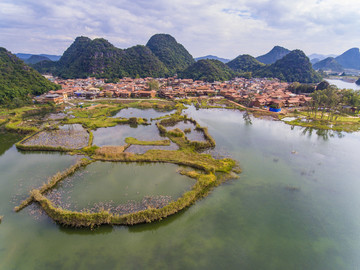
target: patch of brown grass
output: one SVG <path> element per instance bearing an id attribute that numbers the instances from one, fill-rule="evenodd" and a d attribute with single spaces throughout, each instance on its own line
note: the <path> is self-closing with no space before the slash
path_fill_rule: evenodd
<path id="1" fill-rule="evenodd" d="M 95 150 L 95 155 L 97 156 L 101 156 L 107 158 L 116 158 L 121 157 L 123 156 L 123 152 L 129 147 L 129 145 L 126 145 L 122 146 L 104 146 L 99 148 Z"/>

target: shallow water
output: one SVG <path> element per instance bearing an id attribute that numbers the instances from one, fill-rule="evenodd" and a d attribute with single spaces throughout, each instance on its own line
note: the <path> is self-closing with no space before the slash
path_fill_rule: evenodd
<path id="1" fill-rule="evenodd" d="M 185 192 L 190 190 L 195 180 L 177 173 L 178 166 L 171 164 L 144 164 L 134 163 L 130 164 L 122 163 L 100 162 L 95 162 L 80 170 L 60 183 L 48 196 L 48 197 L 57 199 L 62 205 L 67 205 L 66 209 L 77 210 L 88 209 L 92 208 L 95 204 L 109 204 L 115 206 L 133 201 L 139 202 L 146 197 L 151 197 L 166 196 L 173 200 L 177 199 Z"/>
<path id="2" fill-rule="evenodd" d="M 190 129 L 191 131 L 192 132 L 188 133 L 185 134 L 188 139 L 192 141 L 205 141 L 204 135 L 203 132 L 199 131 L 195 129 L 196 126 L 192 123 L 188 121 L 186 123 L 182 121 L 178 123 L 173 126 L 169 127 L 167 127 L 167 130 L 178 128 L 184 131 L 186 129 Z"/>
<path id="3" fill-rule="evenodd" d="M 197 110 L 190 106 L 186 113 L 208 128 L 217 145 L 214 151 L 218 155 L 229 156 L 239 161 L 243 172 L 238 180 L 233 180 L 218 187 L 207 197 L 184 211 L 159 222 L 128 227 L 103 227 L 93 230 L 62 228 L 46 218 L 35 219 L 26 209 L 19 213 L 13 213 L 12 208 L 25 197 L 30 187 L 39 186 L 49 176 L 73 163 L 76 157 L 52 153 L 48 154 L 39 153 L 25 154 L 16 150 L 11 139 L 7 144 L 0 140 L 6 152 L 0 158 L 0 214 L 5 216 L 0 228 L 0 269 L 204 269 L 358 269 L 360 264 L 360 192 L 359 165 L 360 134 L 324 132 L 287 125 L 281 121 L 247 118 L 240 112 L 220 109 Z M 157 174 L 148 174 L 150 179 Z"/>
<path id="4" fill-rule="evenodd" d="M 133 117 L 139 117 L 148 119 L 150 121 L 151 118 L 156 118 L 171 114 L 172 113 L 175 111 L 166 111 L 164 112 L 158 111 L 154 109 L 145 109 L 129 108 L 125 108 L 118 112 L 114 117 L 130 118 Z"/>
<path id="5" fill-rule="evenodd" d="M 160 136 L 157 126 L 154 124 L 145 126 L 143 125 L 139 125 L 136 127 L 131 127 L 128 125 L 119 125 L 112 127 L 104 128 L 100 128 L 93 132 L 94 136 L 93 144 L 98 146 L 113 145 L 125 145 L 125 137 L 133 137 L 139 140 L 145 140 L 149 141 L 158 140 L 162 140 L 166 138 Z"/>

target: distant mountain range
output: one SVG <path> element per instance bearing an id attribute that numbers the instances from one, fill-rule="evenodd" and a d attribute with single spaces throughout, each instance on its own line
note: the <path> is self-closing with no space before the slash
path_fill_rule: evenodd
<path id="1" fill-rule="evenodd" d="M 345 69 L 351 69 L 360 70 L 360 53 L 359 48 L 353 48 L 348 50 L 342 54 L 334 58 L 335 57 L 329 57 L 318 62 L 314 64 L 313 65 L 314 68 L 318 70 L 320 69 L 329 71 L 328 70 L 336 72 L 341 72 Z"/>
<path id="2" fill-rule="evenodd" d="M 60 88 L 60 86 L 52 83 L 32 68 L 27 65 L 17 57 L 5 49 L 0 47 L 0 105 L 4 104 L 8 105 L 13 102 L 17 103 L 18 105 L 23 101 L 29 99 L 29 94 L 35 95 L 39 95 L 46 92 Z"/>
<path id="3" fill-rule="evenodd" d="M 290 53 L 290 50 L 287 49 L 280 46 L 275 46 L 273 49 L 266 54 L 258 57 L 256 59 L 260 62 L 266 64 L 272 64 L 274 63 L 285 56 L 289 53 Z"/>
<path id="4" fill-rule="evenodd" d="M 345 68 L 351 69 L 355 69 L 360 70 L 360 53 L 359 48 L 353 48 L 348 50 L 339 56 L 335 58 L 336 61 Z"/>
<path id="5" fill-rule="evenodd" d="M 33 55 L 29 58 L 24 60 L 25 63 L 28 64 L 34 64 L 38 63 L 42 61 L 52 61 L 47 57 L 39 55 Z"/>
<path id="6" fill-rule="evenodd" d="M 337 55 L 332 54 L 328 55 L 319 54 L 313 53 L 315 54 L 312 54 L 308 56 L 310 60 L 313 65 L 316 63 L 329 57 L 335 58 Z"/>
<path id="7" fill-rule="evenodd" d="M 58 55 L 41 54 L 37 55 L 39 54 L 31 54 L 19 53 L 14 54 L 19 58 L 24 61 L 27 60 L 33 56 L 40 56 L 45 57 L 52 61 L 57 61 L 62 57 Z"/>
<path id="8" fill-rule="evenodd" d="M 316 70 L 323 70 L 325 71 L 330 70 L 336 72 L 343 72 L 344 70 L 343 66 L 338 63 L 333 57 L 329 57 L 314 64 L 313 63 L 313 68 Z"/>
<path id="9" fill-rule="evenodd" d="M 195 58 L 196 61 L 208 59 L 216 60 L 220 61 L 224 63 L 226 63 L 230 61 L 230 59 L 221 58 L 213 55 L 208 55 L 206 56 Z"/>

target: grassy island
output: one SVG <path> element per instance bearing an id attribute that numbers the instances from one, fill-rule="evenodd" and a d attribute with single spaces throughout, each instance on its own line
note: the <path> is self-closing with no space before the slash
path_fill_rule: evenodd
<path id="1" fill-rule="evenodd" d="M 131 137 L 127 137 L 125 140 L 125 141 L 127 144 L 142 145 L 151 145 L 166 146 L 170 145 L 170 140 L 166 140 L 152 141 L 142 141 L 138 140 L 135 138 Z"/>

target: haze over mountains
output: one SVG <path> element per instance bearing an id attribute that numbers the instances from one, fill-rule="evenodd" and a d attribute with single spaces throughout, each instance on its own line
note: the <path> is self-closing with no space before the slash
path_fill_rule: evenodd
<path id="1" fill-rule="evenodd" d="M 318 70 L 320 69 L 324 70 L 328 70 L 338 72 L 344 71 L 342 70 L 346 69 L 351 69 L 360 70 L 360 53 L 359 48 L 353 48 L 348 50 L 342 54 L 334 58 L 335 57 L 329 57 L 314 64 L 314 68 Z"/>
<path id="2" fill-rule="evenodd" d="M 206 55 L 208 56 L 204 56 L 196 58 L 195 59 L 196 61 L 203 60 L 207 59 L 218 60 L 224 63 L 226 63 L 230 61 L 230 59 L 227 59 L 219 57 L 212 55 Z"/>
<path id="3" fill-rule="evenodd" d="M 271 51 L 264 55 L 260 56 L 256 58 L 259 62 L 261 62 L 265 64 L 272 64 L 274 63 L 285 56 L 289 53 L 290 53 L 290 50 L 287 49 L 279 46 L 275 46 Z"/>
<path id="4" fill-rule="evenodd" d="M 62 56 L 56 55 L 42 54 L 36 55 L 38 54 L 31 54 L 19 53 L 14 54 L 19 58 L 24 61 L 27 60 L 33 56 L 40 56 L 45 57 L 52 61 L 58 61 L 61 57 Z"/>

